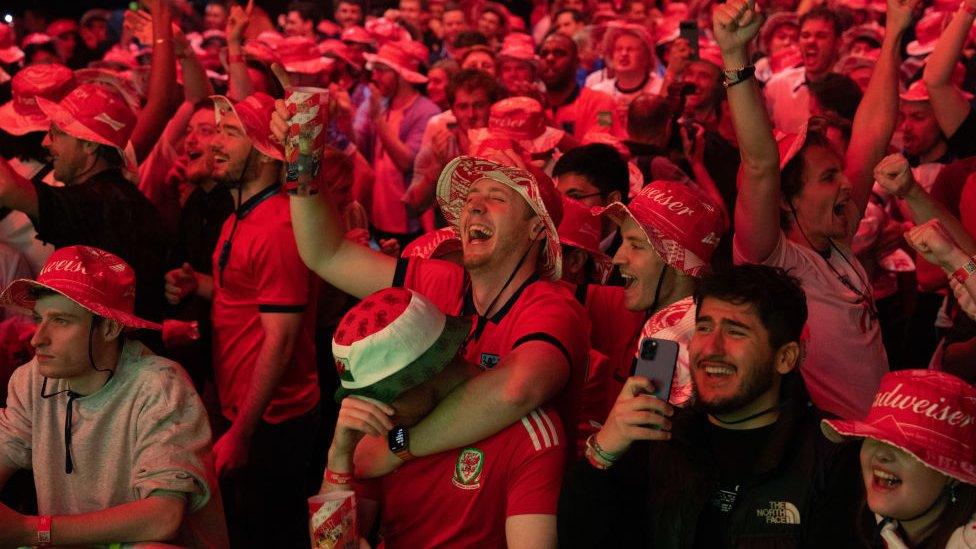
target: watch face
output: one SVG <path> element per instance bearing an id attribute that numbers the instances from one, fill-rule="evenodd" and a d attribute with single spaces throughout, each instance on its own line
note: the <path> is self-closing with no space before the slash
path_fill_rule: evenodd
<path id="1" fill-rule="evenodd" d="M 408 445 L 408 432 L 406 428 L 401 426 L 397 426 L 388 434 L 388 444 L 391 451 L 395 452 L 406 449 Z"/>

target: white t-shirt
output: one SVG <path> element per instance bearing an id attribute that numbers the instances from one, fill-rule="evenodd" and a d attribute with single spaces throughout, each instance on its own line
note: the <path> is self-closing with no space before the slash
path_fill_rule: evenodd
<path id="1" fill-rule="evenodd" d="M 644 94 L 649 94 L 660 95 L 663 83 L 663 79 L 652 71 L 645 85 L 636 91 L 628 92 L 622 92 L 616 87 L 617 79 L 613 78 L 607 79 L 594 84 L 588 87 L 608 94 L 613 98 L 617 111 L 617 115 L 621 123 L 622 127 L 626 128 L 627 113 L 630 103 L 638 96 Z"/>
<path id="2" fill-rule="evenodd" d="M 836 243 L 837 247 L 826 260 L 815 251 L 792 242 L 781 233 L 776 248 L 763 264 L 787 269 L 791 275 L 799 279 L 807 297 L 808 316 L 805 355 L 800 369 L 814 404 L 822 410 L 846 419 L 860 419 L 866 416 L 883 375 L 888 371 L 888 360 L 882 343 L 879 322 L 870 313 L 869 305 L 839 278 L 844 276 L 850 285 L 869 296 L 872 292 L 867 274 L 846 243 Z M 733 243 L 733 256 L 736 264 L 749 263 L 738 249 L 736 236 Z"/>
<path id="3" fill-rule="evenodd" d="M 772 76 L 768 81 L 764 89 L 765 101 L 775 128 L 786 133 L 794 134 L 799 132 L 802 126 L 807 123 L 810 115 L 809 100 L 809 88 L 806 83 L 805 67 L 797 67 L 784 70 Z"/>

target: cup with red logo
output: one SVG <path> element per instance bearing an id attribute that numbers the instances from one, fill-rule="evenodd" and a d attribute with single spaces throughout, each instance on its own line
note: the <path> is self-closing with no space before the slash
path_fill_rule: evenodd
<path id="1" fill-rule="evenodd" d="M 336 491 L 318 495 L 308 498 L 311 545 L 312 549 L 358 549 L 359 543 L 356 520 L 356 506 L 355 495 L 353 491 Z"/>
<path id="2" fill-rule="evenodd" d="M 304 196 L 315 195 L 318 190 L 315 180 L 326 136 L 326 127 L 328 120 L 328 89 L 313 87 L 291 87 L 286 90 L 285 104 L 291 116 L 284 145 L 287 170 L 285 186 L 289 193 Z"/>

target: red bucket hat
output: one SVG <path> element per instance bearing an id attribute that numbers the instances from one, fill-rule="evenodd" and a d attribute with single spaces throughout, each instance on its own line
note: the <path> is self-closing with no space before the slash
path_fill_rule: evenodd
<path id="1" fill-rule="evenodd" d="M 908 44 L 905 50 L 910 56 L 919 57 L 930 54 L 935 49 L 935 45 L 949 21 L 951 14 L 943 11 L 930 10 L 917 21 L 915 29 L 916 35 L 916 39 Z"/>
<path id="2" fill-rule="evenodd" d="M 336 393 L 336 401 L 352 394 L 390 403 L 405 391 L 423 383 L 441 371 L 460 351 L 470 331 L 471 319 L 445 316 L 431 301 L 414 291 L 402 288 L 387 288 L 370 295 L 346 312 L 336 328 L 332 343 L 333 354 L 341 385 Z"/>
<path id="3" fill-rule="evenodd" d="M 0 306 L 8 306 L 32 311 L 36 301 L 31 295 L 31 289 L 43 288 L 55 291 L 95 314 L 116 322 L 128 329 L 141 329 L 162 330 L 160 325 L 140 318 L 134 315 L 136 273 L 127 263 L 117 256 L 97 248 L 85 246 L 69 246 L 54 251 L 41 270 L 36 280 L 22 279 L 15 280 L 0 295 Z"/>
<path id="4" fill-rule="evenodd" d="M 667 264 L 690 276 L 699 277 L 704 273 L 725 229 L 722 213 L 709 200 L 685 184 L 666 181 L 655 181 L 642 188 L 627 206 L 620 202 L 615 202 L 603 208 L 595 207 L 594 213 L 607 215 L 619 225 L 628 216 L 641 228 L 650 244 Z"/>
<path id="5" fill-rule="evenodd" d="M 539 60 L 535 53 L 535 45 L 531 36 L 523 33 L 510 33 L 503 40 L 500 52 L 497 57 L 499 62 L 505 59 L 512 59 L 531 64 L 534 68 L 538 66 Z"/>
<path id="6" fill-rule="evenodd" d="M 371 39 L 371 43 L 382 45 L 389 42 L 406 41 L 413 39 L 409 32 L 396 22 L 385 17 L 379 17 L 366 22 L 365 29 L 366 33 Z M 342 40 L 352 40 L 343 33 Z M 362 43 L 361 39 L 356 41 Z"/>
<path id="7" fill-rule="evenodd" d="M 105 86 L 92 83 L 86 83 L 79 86 L 57 103 L 41 97 L 37 97 L 38 106 L 50 120 L 66 133 L 76 138 L 102 144 L 116 148 L 122 154 L 129 172 L 136 173 L 137 165 L 134 151 L 130 138 L 136 122 L 136 117 L 124 98 Z"/>
<path id="8" fill-rule="evenodd" d="M 379 63 L 392 69 L 401 77 L 408 82 L 418 84 L 427 82 L 427 77 L 418 72 L 422 61 L 418 48 L 410 41 L 385 42 L 376 54 L 366 53 L 364 57 L 368 63 L 366 67 L 371 69 L 374 64 Z"/>
<path id="9" fill-rule="evenodd" d="M 20 62 L 25 56 L 24 52 L 15 44 L 13 28 L 9 24 L 0 23 L 0 61 L 4 64 L 12 64 Z"/>
<path id="10" fill-rule="evenodd" d="M 277 160 L 284 161 L 284 154 L 283 147 L 278 143 L 272 140 L 272 135 L 270 131 L 270 121 L 275 108 L 274 99 L 270 96 L 261 92 L 256 92 L 239 102 L 235 103 L 225 96 L 216 95 L 209 97 L 214 101 L 215 111 L 215 119 L 218 124 L 223 116 L 233 114 L 238 118 L 247 136 L 254 147 L 264 155 Z"/>
<path id="11" fill-rule="evenodd" d="M 0 128 L 13 135 L 20 136 L 30 132 L 47 132 L 51 122 L 38 105 L 36 97 L 41 97 L 57 102 L 62 100 L 76 85 L 74 73 L 68 68 L 59 64 L 43 64 L 26 67 L 15 75 L 11 84 L 12 100 L 0 107 Z"/>
<path id="12" fill-rule="evenodd" d="M 822 420 L 821 427 L 826 437 L 836 443 L 849 438 L 870 438 L 890 444 L 907 452 L 928 467 L 967 484 L 976 485 L 976 388 L 950 374 L 932 370 L 904 370 L 884 374 L 868 416 L 863 420 Z"/>
<path id="13" fill-rule="evenodd" d="M 138 113 L 141 107 L 142 95 L 133 82 L 131 76 L 125 73 L 103 68 L 88 68 L 75 71 L 75 76 L 79 84 L 88 83 L 92 83 L 104 85 L 109 87 L 124 98 L 127 104 L 133 112 Z"/>
<path id="14" fill-rule="evenodd" d="M 563 216 L 561 196 L 550 179 L 540 172 L 535 175 L 527 170 L 503 165 L 485 159 L 468 156 L 461 156 L 449 162 L 440 175 L 437 186 L 437 199 L 440 209 L 448 222 L 458 231 L 462 211 L 469 189 L 475 182 L 486 178 L 503 184 L 513 189 L 524 199 L 543 222 L 546 239 L 546 247 L 539 275 L 551 280 L 561 279 L 562 259 L 561 249 L 557 228 Z"/>
<path id="15" fill-rule="evenodd" d="M 591 208 L 578 201 L 564 195 L 562 196 L 563 218 L 557 229 L 561 243 L 578 248 L 588 253 L 594 262 L 598 283 L 605 283 L 612 271 L 613 265 L 610 257 L 599 249 L 602 228 L 599 217 L 592 214 Z"/>
<path id="16" fill-rule="evenodd" d="M 344 42 L 371 46 L 375 46 L 375 40 L 366 29 L 360 26 L 350 26 L 344 30 L 340 36 L 340 40 Z"/>
<path id="17" fill-rule="evenodd" d="M 551 152 L 565 136 L 565 131 L 547 125 L 541 104 L 534 98 L 519 96 L 500 100 L 491 106 L 487 128 L 477 128 L 469 130 L 470 148 L 474 153 L 484 157 L 491 148 L 511 148 L 505 140 L 517 141 L 530 153 L 540 153 Z"/>
<path id="18" fill-rule="evenodd" d="M 328 58 L 337 58 L 342 60 L 356 69 L 361 69 L 362 65 L 360 61 L 356 59 L 355 55 L 348 44 L 340 40 L 332 39 L 328 39 L 318 43 L 318 49 L 322 55 Z"/>
<path id="19" fill-rule="evenodd" d="M 324 58 L 315 42 L 307 37 L 290 37 L 282 39 L 277 45 L 276 51 L 285 70 L 290 73 L 315 74 L 328 70 L 333 65 L 333 60 Z"/>
<path id="20" fill-rule="evenodd" d="M 401 258 L 417 257 L 427 259 L 435 259 L 440 258 L 452 253 L 461 251 L 462 247 L 461 241 L 456 231 L 453 227 L 447 227 L 428 232 L 409 243 L 402 251 Z"/>

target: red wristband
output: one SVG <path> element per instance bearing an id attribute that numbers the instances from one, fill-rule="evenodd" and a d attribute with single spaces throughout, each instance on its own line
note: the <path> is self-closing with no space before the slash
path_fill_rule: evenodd
<path id="1" fill-rule="evenodd" d="M 952 273 L 953 278 L 960 284 L 965 284 L 965 283 L 969 277 L 976 273 L 976 258 L 970 258 L 965 264 Z"/>
<path id="2" fill-rule="evenodd" d="M 48 547 L 52 545 L 51 530 L 52 520 L 52 516 L 39 516 L 39 520 L 36 535 L 36 542 L 38 547 Z"/>
<path id="3" fill-rule="evenodd" d="M 352 475 L 350 474 L 336 473 L 328 469 L 325 470 L 324 478 L 326 482 L 331 484 L 342 485 L 349 484 L 352 479 Z"/>

